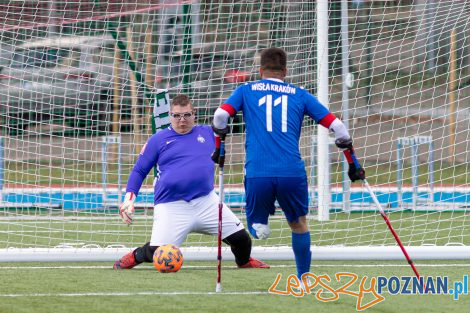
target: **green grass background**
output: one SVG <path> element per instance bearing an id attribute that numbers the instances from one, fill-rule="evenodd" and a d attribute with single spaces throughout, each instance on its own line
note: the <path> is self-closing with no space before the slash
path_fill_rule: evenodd
<path id="1" fill-rule="evenodd" d="M 129 227 L 123 224 L 115 211 L 98 213 L 94 212 L 62 212 L 50 214 L 46 211 L 0 211 L 0 217 L 5 216 L 10 218 L 0 219 L 0 248 L 52 247 L 67 244 L 78 247 L 89 244 L 105 247 L 111 245 L 124 245 L 130 247 L 140 246 L 149 240 L 152 228 L 151 211 L 145 211 L 137 212 L 135 222 Z M 470 245 L 470 212 L 405 212 L 389 212 L 390 221 L 405 245 L 444 245 L 449 243 L 456 244 Z M 312 239 L 312 245 L 322 246 L 335 245 L 355 246 L 374 245 L 395 245 L 395 239 L 391 234 L 381 216 L 375 212 L 369 212 L 347 213 L 339 212 L 330 214 L 330 221 L 319 221 L 313 218 L 308 220 Z M 266 240 L 255 240 L 253 245 L 261 245 L 268 246 L 279 245 L 283 246 L 291 244 L 291 231 L 282 213 L 278 212 L 274 217 L 270 218 L 269 224 L 272 231 L 270 238 Z M 200 234 L 189 234 L 185 246 L 197 244 L 202 246 L 217 247 L 216 237 Z M 241 212 L 237 215 L 246 226 L 245 214 Z M 10 219 L 15 216 L 21 216 L 21 219 Z"/>
<path id="2" fill-rule="evenodd" d="M 62 160 L 61 162 L 52 163 L 40 162 L 19 162 L 9 161 L 5 162 L 5 184 L 23 184 L 33 187 L 37 185 L 65 185 L 79 186 L 83 184 L 102 184 L 102 170 L 101 163 L 95 162 L 84 162 Z M 453 164 L 441 162 L 435 162 L 434 171 L 434 183 L 438 185 L 451 185 L 456 186 L 470 184 L 470 164 Z M 394 184 L 397 180 L 396 163 L 372 164 L 365 163 L 364 167 L 367 174 L 368 182 L 372 185 Z M 241 184 L 243 180 L 243 164 L 226 164 L 225 169 L 225 182 L 232 184 Z M 110 162 L 107 166 L 107 183 L 112 184 L 117 184 L 117 164 Z M 332 174 L 331 180 L 332 184 L 342 183 L 342 164 L 335 163 L 331 170 Z M 428 165 L 423 163 L 418 166 L 419 173 L 418 180 L 420 185 L 428 183 Z M 122 179 L 123 183 L 127 182 L 128 175 L 132 169 L 134 160 L 130 163 L 123 163 L 122 168 Z M 402 178 L 404 184 L 411 184 L 411 164 L 405 164 Z M 153 175 L 149 174 L 145 183 L 152 186 Z"/>
<path id="3" fill-rule="evenodd" d="M 149 265 L 143 265 L 132 271 L 112 271 L 112 263 L 0 263 L 0 312 L 40 313 L 59 312 L 76 313 L 111 312 L 277 312 L 320 312 L 337 313 L 356 312 L 356 298 L 342 294 L 337 301 L 324 303 L 316 299 L 314 294 L 300 298 L 269 294 L 268 290 L 279 274 L 284 275 L 277 289 L 284 289 L 287 276 L 295 272 L 294 262 L 270 262 L 272 269 L 235 269 L 233 262 L 223 262 L 222 284 L 225 292 L 215 295 L 216 261 L 211 262 L 186 262 L 180 272 L 172 274 L 160 274 Z M 0 212 L 0 216 L 30 216 L 30 220 L 0 219 L 0 248 L 17 247 L 51 247 L 62 244 L 96 244 L 102 246 L 121 244 L 131 247 L 139 246 L 148 241 L 151 231 L 151 219 L 137 219 L 133 226 L 125 227 L 114 212 L 58 212 L 17 210 Z M 470 245 L 469 233 L 470 229 L 469 212 L 392 212 L 389 217 L 405 245 L 437 244 L 456 243 Z M 395 245 L 394 240 L 380 216 L 373 212 L 333 213 L 329 222 L 309 221 L 313 245 Z M 88 164 L 83 163 L 60 165 L 11 162 L 7 164 L 5 181 L 11 184 L 49 185 L 54 184 L 65 185 L 96 184 L 102 182 L 99 163 Z M 391 295 L 384 292 L 385 300 L 363 312 L 408 312 L 427 313 L 468 312 L 470 295 L 463 295 L 457 301 L 450 295 Z M 314 262 L 311 271 L 317 275 L 326 274 L 333 278 L 336 272 L 351 272 L 361 276 L 413 276 L 412 271 L 406 262 L 359 262 L 337 261 L 333 262 Z M 467 261 L 420 261 L 416 264 L 422 276 L 449 276 L 449 283 L 462 280 L 463 275 L 468 275 L 470 267 Z M 463 185 L 470 183 L 468 165 L 438 167 L 434 175 L 438 184 Z M 283 217 L 279 214 L 269 222 L 274 234 L 270 240 L 254 241 L 255 245 L 290 245 L 290 231 Z M 394 182 L 397 177 L 392 165 L 366 166 L 370 183 L 376 185 Z M 213 236 L 191 235 L 185 245 L 197 243 L 215 247 L 217 242 Z M 242 183 L 242 177 L 240 168 L 227 168 L 227 183 Z M 115 166 L 109 165 L 108 183 L 116 183 Z M 420 184 L 425 183 L 427 178 L 426 167 L 420 166 Z M 404 173 L 405 183 L 410 183 L 411 170 L 407 168 Z M 130 169 L 128 164 L 123 170 L 125 182 Z M 262 294 L 231 294 L 231 292 L 256 292 Z M 340 175 L 332 178 L 333 183 L 340 182 Z M 73 266 L 100 266 L 88 268 L 73 268 Z M 357 291 L 359 287 L 356 282 L 350 290 Z M 140 217 L 151 212 L 137 212 Z M 39 266 L 60 268 L 34 268 Z M 369 295 L 363 301 L 372 300 Z"/>
<path id="4" fill-rule="evenodd" d="M 112 269 L 113 262 L 85 263 L 0 263 L 0 312 L 48 313 L 53 312 L 82 313 L 105 312 L 238 312 L 356 312 L 356 298 L 342 293 L 337 301 L 321 303 L 313 294 L 298 298 L 267 293 L 279 273 L 283 276 L 276 290 L 285 290 L 287 277 L 295 272 L 294 261 L 271 261 L 272 269 L 237 269 L 232 261 L 224 261 L 222 276 L 223 293 L 215 294 L 216 262 L 215 257 L 213 262 L 186 261 L 178 273 L 160 274 L 148 263 L 131 270 L 116 271 Z M 128 246 L 140 246 L 149 239 L 151 228 L 151 219 L 137 219 L 132 227 L 125 226 L 117 219 L 102 219 L 94 213 L 69 213 L 63 216 L 35 212 L 30 220 L 0 219 L 0 248 L 12 247 L 52 246 L 62 243 L 124 244 Z M 405 245 L 427 243 L 444 244 L 449 241 L 470 244 L 468 236 L 470 225 L 467 212 L 432 213 L 404 212 L 389 215 Z M 345 214 L 333 214 L 334 220 L 327 222 L 310 221 L 312 236 L 312 245 L 327 244 L 381 244 L 394 245 L 395 241 L 380 216 L 375 213 L 363 213 Z M 468 312 L 470 295 L 462 295 L 458 301 L 450 295 L 392 295 L 384 292 L 384 300 L 363 312 L 408 312 L 427 313 Z M 329 286 L 337 288 L 344 284 L 335 282 L 334 274 L 338 272 L 351 272 L 361 277 L 370 277 L 385 276 L 414 276 L 410 266 L 404 261 L 369 261 L 314 261 L 311 270 L 316 275 L 328 274 L 333 281 Z M 420 261 L 416 264 L 421 276 L 449 276 L 449 289 L 454 281 L 460 281 L 470 272 L 470 261 Z M 254 245 L 284 245 L 290 243 L 290 234 L 283 217 L 270 219 L 274 237 L 266 241 L 254 241 Z M 191 235 L 185 245 L 200 244 L 216 247 L 216 241 L 213 236 Z M 348 289 L 357 292 L 359 288 L 359 281 Z M 374 299 L 371 295 L 366 295 L 363 301 L 368 302 Z M 77 266 L 92 266 L 89 268 L 74 268 Z"/>
<path id="5" fill-rule="evenodd" d="M 102 312 L 268 312 L 356 312 L 356 297 L 340 294 L 339 299 L 333 302 L 322 302 L 316 299 L 314 293 L 300 298 L 270 294 L 267 291 L 274 282 L 278 273 L 283 275 L 277 290 L 285 289 L 285 278 L 296 271 L 293 262 L 269 262 L 274 266 L 270 269 L 237 269 L 232 262 L 223 262 L 222 280 L 223 292 L 215 295 L 216 260 L 212 262 L 186 262 L 178 273 L 160 274 L 149 265 L 145 264 L 135 269 L 118 271 L 112 270 L 112 262 L 104 263 L 22 263 L 0 264 L 0 312 L 48 313 L 55 312 L 83 313 Z M 385 291 L 385 300 L 363 312 L 468 312 L 470 295 L 461 295 L 459 300 L 453 300 L 452 295 L 391 295 Z M 311 271 L 317 275 L 328 274 L 334 281 L 329 285 L 336 289 L 344 283 L 334 283 L 336 272 L 351 272 L 361 276 L 412 276 L 413 274 L 406 262 L 390 262 L 314 262 Z M 453 281 L 462 281 L 463 275 L 468 275 L 470 263 L 463 261 L 452 261 L 426 262 L 422 261 L 416 264 L 422 276 L 449 276 L 449 284 L 453 285 Z M 107 266 L 103 268 L 32 268 L 32 266 L 94 266 Z M 190 294 L 159 294 L 136 295 L 143 292 L 156 293 L 186 292 Z M 348 289 L 357 292 L 360 286 L 357 282 Z M 259 292 L 262 294 L 231 294 L 231 292 Z M 368 302 L 374 299 L 367 295 L 362 301 Z M 131 295 L 121 295 L 117 293 L 131 293 Z M 97 295 L 78 295 L 82 293 Z"/>

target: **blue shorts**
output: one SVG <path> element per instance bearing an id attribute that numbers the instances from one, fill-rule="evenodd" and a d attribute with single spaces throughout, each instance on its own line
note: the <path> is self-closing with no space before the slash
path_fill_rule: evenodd
<path id="1" fill-rule="evenodd" d="M 259 223 L 267 225 L 269 215 L 275 214 L 275 201 L 277 200 L 285 215 L 288 222 L 294 222 L 298 221 L 299 217 L 304 216 L 308 214 L 308 185 L 306 176 L 302 177 L 267 177 L 245 178 L 246 208 L 246 212 L 248 228 L 251 234 L 256 237 L 256 233 L 252 227 L 252 223 Z"/>

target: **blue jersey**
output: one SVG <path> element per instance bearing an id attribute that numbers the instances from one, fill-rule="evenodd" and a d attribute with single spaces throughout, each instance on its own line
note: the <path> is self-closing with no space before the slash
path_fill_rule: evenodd
<path id="1" fill-rule="evenodd" d="M 266 79 L 249 83 L 238 87 L 232 94 L 225 103 L 233 107 L 235 111 L 242 110 L 246 129 L 246 159 L 245 170 L 246 177 L 298 177 L 306 175 L 304 163 L 301 158 L 299 147 L 299 141 L 304 115 L 308 115 L 318 123 L 324 117 L 329 114 L 329 110 L 324 106 L 311 94 L 305 90 L 294 85 L 288 84 L 276 79 Z"/>
<path id="2" fill-rule="evenodd" d="M 154 204 L 165 203 L 180 200 L 189 201 L 208 194 L 214 189 L 214 172 L 215 164 L 211 159 L 211 155 L 215 148 L 214 135 L 210 126 L 194 126 L 190 133 L 184 134 L 179 134 L 170 127 L 151 136 L 143 148 L 128 179 L 126 192 L 134 192 L 136 196 L 146 176 L 153 167 L 158 164 L 159 178 L 154 187 Z"/>

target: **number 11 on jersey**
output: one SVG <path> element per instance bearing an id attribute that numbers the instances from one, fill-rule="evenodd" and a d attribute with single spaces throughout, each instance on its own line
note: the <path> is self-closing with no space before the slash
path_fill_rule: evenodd
<path id="1" fill-rule="evenodd" d="M 268 94 L 268 95 L 264 96 L 259 99 L 259 106 L 266 104 L 266 127 L 268 132 L 272 132 L 272 112 L 273 104 L 272 95 Z M 280 104 L 282 105 L 281 116 L 281 128 L 282 132 L 287 132 L 287 115 L 288 95 L 282 95 L 274 100 L 274 107 Z"/>

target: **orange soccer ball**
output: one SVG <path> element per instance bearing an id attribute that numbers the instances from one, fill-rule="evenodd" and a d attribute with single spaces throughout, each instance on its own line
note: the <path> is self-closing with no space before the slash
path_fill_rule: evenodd
<path id="1" fill-rule="evenodd" d="M 180 249 L 176 246 L 172 244 L 169 244 L 158 247 L 154 253 L 153 258 L 153 265 L 158 271 L 162 273 L 177 272 L 182 267 L 183 261 L 183 256 Z"/>

